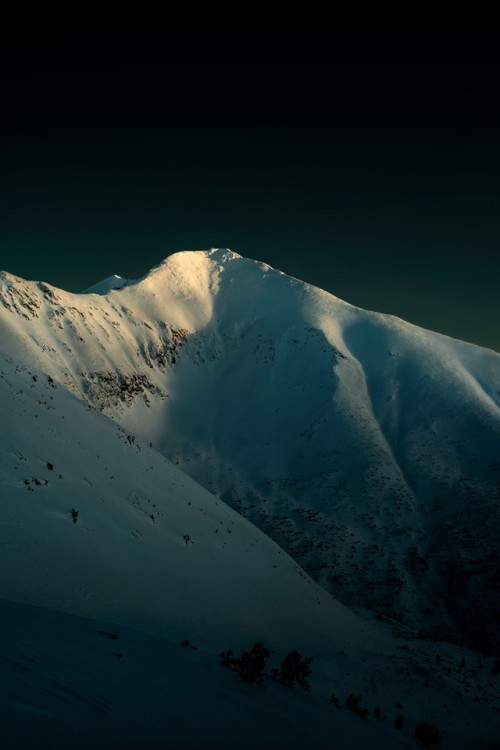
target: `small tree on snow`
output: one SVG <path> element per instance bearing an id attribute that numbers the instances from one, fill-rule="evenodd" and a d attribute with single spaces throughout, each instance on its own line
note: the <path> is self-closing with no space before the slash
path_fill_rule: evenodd
<path id="1" fill-rule="evenodd" d="M 441 741 L 441 734 L 439 728 L 435 725 L 422 721 L 417 724 L 415 731 L 415 737 L 422 746 L 429 748 L 433 748 L 438 747 Z"/>
<path id="2" fill-rule="evenodd" d="M 273 669 L 271 673 L 274 679 L 289 687 L 297 685 L 304 689 L 309 692 L 310 688 L 307 678 L 311 675 L 311 669 L 310 665 L 312 661 L 312 657 L 306 658 L 301 656 L 298 651 L 294 650 L 287 654 L 281 663 L 279 669 Z"/>
<path id="3" fill-rule="evenodd" d="M 221 652 L 222 663 L 226 666 L 236 671 L 242 680 L 248 684 L 253 684 L 257 683 L 261 688 L 265 690 L 264 679 L 264 669 L 266 661 L 271 654 L 262 642 L 256 642 L 250 651 L 243 651 L 240 657 L 234 657 L 232 651 Z"/>

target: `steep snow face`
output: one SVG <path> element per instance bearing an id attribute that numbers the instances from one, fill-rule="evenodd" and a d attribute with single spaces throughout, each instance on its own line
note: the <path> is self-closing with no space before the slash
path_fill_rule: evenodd
<path id="1" fill-rule="evenodd" d="M 28 283 L 5 274 L 0 281 L 0 309 L 3 351 L 34 365 L 176 462 L 184 471 L 263 529 L 324 586 L 349 605 L 361 605 L 447 638 L 459 639 L 488 651 L 495 648 L 500 607 L 496 582 L 500 573 L 498 550 L 500 482 L 500 357 L 496 353 L 411 326 L 393 317 L 362 311 L 320 290 L 226 250 L 183 252 L 168 258 L 144 278 L 120 288 L 74 296 L 44 284 Z"/>

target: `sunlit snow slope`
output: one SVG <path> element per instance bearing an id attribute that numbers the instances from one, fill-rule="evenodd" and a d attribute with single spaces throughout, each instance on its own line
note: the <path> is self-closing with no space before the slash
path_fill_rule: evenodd
<path id="1" fill-rule="evenodd" d="M 29 363 L 121 425 L 132 438 L 142 439 L 271 536 L 314 577 L 346 604 L 364 606 L 385 615 L 490 652 L 497 646 L 499 607 L 500 391 L 500 356 L 494 352 L 426 331 L 389 316 L 360 310 L 322 291 L 227 250 L 176 253 L 136 283 L 113 276 L 82 295 L 69 294 L 43 283 L 27 282 L 5 273 L 0 280 L 0 311 L 3 352 L 19 361 Z"/>

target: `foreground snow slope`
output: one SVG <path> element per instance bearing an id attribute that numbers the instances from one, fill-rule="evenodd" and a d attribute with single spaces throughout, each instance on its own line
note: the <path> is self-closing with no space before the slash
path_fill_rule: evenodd
<path id="1" fill-rule="evenodd" d="M 224 668 L 215 654 L 111 624 L 0 600 L 2 643 L 0 651 L 0 721 L 3 746 L 12 750 L 94 749 L 99 750 L 159 750 L 166 747 L 187 750 L 230 748 L 292 750 L 330 750 L 332 746 L 348 750 L 397 750 L 421 747 L 414 741 L 414 730 L 423 715 L 428 721 L 438 713 L 443 736 L 443 748 L 491 748 L 497 727 L 491 707 L 477 705 L 470 696 L 458 699 L 451 677 L 447 688 L 424 688 L 413 678 L 406 678 L 404 692 L 396 683 L 388 689 L 375 672 L 369 688 L 361 682 L 359 666 L 339 657 L 337 684 L 324 678 L 312 680 L 311 693 L 286 688 L 267 678 L 267 692 L 244 684 L 233 672 Z M 342 705 L 356 679 L 362 693 L 362 705 L 371 715 L 364 720 Z M 328 700 L 333 685 L 341 702 L 339 709 Z M 428 693 L 438 693 L 438 705 L 430 706 Z M 401 730 L 394 727 L 394 717 L 405 716 Z M 486 681 L 483 677 L 474 679 L 476 693 Z M 477 667 L 470 653 L 467 673 Z M 381 706 L 381 719 L 374 719 L 373 710 Z M 447 665 L 456 661 L 457 655 L 445 656 Z M 313 666 L 325 672 L 325 662 Z M 443 706 L 445 696 L 449 705 Z"/>
<path id="2" fill-rule="evenodd" d="M 498 551 L 500 478 L 500 357 L 493 352 L 414 327 L 396 318 L 360 310 L 322 291 L 226 250 L 176 253 L 136 283 L 113 277 L 80 296 L 4 275 L 0 291 L 4 352 L 34 363 L 57 381 L 175 461 L 184 471 L 255 523 L 290 553 L 318 581 L 347 604 L 364 606 L 409 624 L 492 652 L 497 646 L 499 555 Z"/>

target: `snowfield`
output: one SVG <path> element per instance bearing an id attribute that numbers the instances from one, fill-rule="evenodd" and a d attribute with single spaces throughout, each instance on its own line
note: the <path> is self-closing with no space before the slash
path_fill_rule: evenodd
<path id="1" fill-rule="evenodd" d="M 155 747 L 416 748 L 415 729 L 421 721 L 439 726 L 442 748 L 491 747 L 500 735 L 498 674 L 500 441 L 500 355 L 423 330 L 392 317 L 360 310 L 318 289 L 227 250 L 177 253 L 137 282 L 113 276 L 79 295 L 0 273 L 0 391 L 3 429 L 0 435 L 0 582 L 2 642 L 0 649 L 1 722 L 6 748 Z M 263 691 L 223 666 L 218 654 L 230 648 L 237 655 L 261 640 L 270 651 Z M 293 648 L 313 660 L 309 692 L 282 686 L 270 674 Z M 366 718 L 345 706 L 349 695 L 359 696 Z"/>

